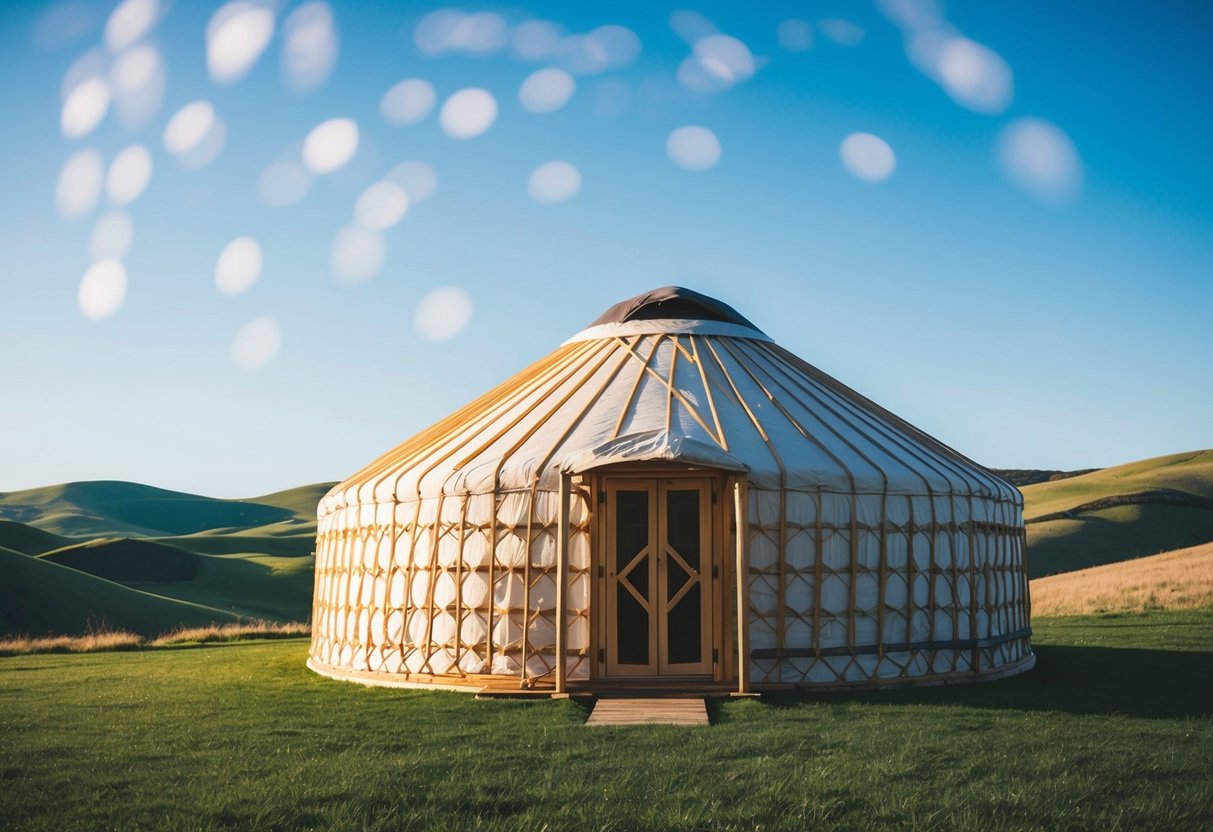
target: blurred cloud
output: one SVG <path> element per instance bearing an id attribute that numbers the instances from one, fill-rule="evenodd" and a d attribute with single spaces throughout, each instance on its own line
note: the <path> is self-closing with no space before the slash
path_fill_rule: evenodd
<path id="1" fill-rule="evenodd" d="M 509 39 L 509 29 L 503 17 L 495 12 L 466 13 L 455 8 L 442 8 L 427 15 L 419 22 L 414 32 L 414 41 L 418 49 L 425 55 L 436 55 L 448 52 L 459 52 L 473 54 L 492 54 L 504 48 Z"/>
<path id="2" fill-rule="evenodd" d="M 575 34 L 563 38 L 557 50 L 556 57 L 560 64 L 571 72 L 578 75 L 592 75 L 606 71 L 610 65 L 610 58 L 605 47 L 589 35 Z"/>
<path id="3" fill-rule="evenodd" d="M 432 84 L 424 79 L 411 78 L 400 81 L 389 89 L 381 99 L 379 109 L 381 116 L 389 123 L 399 125 L 407 125 L 416 123 L 426 118 L 432 111 L 436 103 L 436 93 Z"/>
<path id="4" fill-rule="evenodd" d="M 277 355 L 280 350 L 282 342 L 281 328 L 275 319 L 268 317 L 261 317 L 248 322 L 238 330 L 233 339 L 231 347 L 231 360 L 237 368 L 248 371 L 257 370 L 269 364 Z"/>
<path id="5" fill-rule="evenodd" d="M 153 169 L 152 155 L 144 145 L 131 145 L 119 152 L 110 165 L 106 179 L 106 192 L 110 202 L 117 206 L 127 205 L 141 196 L 151 180 Z"/>
<path id="6" fill-rule="evenodd" d="M 334 118 L 321 123 L 310 131 L 304 141 L 302 151 L 303 162 L 313 174 L 326 174 L 334 172 L 345 166 L 352 158 L 358 149 L 360 138 L 358 124 L 350 118 Z"/>
<path id="7" fill-rule="evenodd" d="M 990 47 L 966 37 L 945 19 L 942 5 L 934 0 L 878 0 L 877 7 L 887 19 L 903 30 L 907 57 L 919 71 L 937 83 L 950 98 L 971 111 L 988 115 L 997 115 L 1005 112 L 1012 102 L 1014 89 L 1012 70 L 1007 62 Z"/>
<path id="8" fill-rule="evenodd" d="M 481 135 L 491 127 L 496 118 L 498 110 L 496 100 L 487 90 L 479 88 L 468 88 L 457 92 L 450 96 L 443 105 L 440 114 L 440 123 L 444 132 L 452 138 L 460 140 L 468 139 Z"/>
<path id="9" fill-rule="evenodd" d="M 715 134 L 706 127 L 691 125 L 678 128 L 670 133 L 666 142 L 667 155 L 678 166 L 688 170 L 698 171 L 709 169 L 717 165 L 721 156 L 721 145 Z"/>
<path id="10" fill-rule="evenodd" d="M 625 69 L 636 61 L 642 50 L 642 44 L 638 35 L 629 28 L 615 24 L 608 24 L 592 30 L 588 36 L 606 56 L 607 69 Z"/>
<path id="11" fill-rule="evenodd" d="M 78 307 L 84 316 L 92 320 L 101 320 L 114 314 L 124 302 L 127 291 L 127 273 L 122 263 L 115 259 L 108 258 L 97 261 L 86 270 L 79 286 L 77 296 Z"/>
<path id="12" fill-rule="evenodd" d="M 890 146 L 881 138 L 872 134 L 860 132 L 847 135 L 840 144 L 839 153 L 842 164 L 852 175 L 863 181 L 873 183 L 884 181 L 894 173 L 896 166 L 895 154 Z"/>
<path id="13" fill-rule="evenodd" d="M 699 12 L 688 10 L 678 10 L 670 14 L 669 23 L 674 33 L 689 45 L 693 46 L 701 39 L 717 33 L 717 28 L 711 21 Z"/>
<path id="14" fill-rule="evenodd" d="M 331 7 L 325 2 L 306 2 L 293 10 L 283 23 L 282 70 L 288 86 L 298 92 L 309 92 L 318 88 L 330 77 L 337 64 L 339 49 L 339 39 Z"/>
<path id="15" fill-rule="evenodd" d="M 1072 141 L 1062 129 L 1047 121 L 1035 118 L 1019 118 L 1003 128 L 999 136 L 997 154 L 1004 174 L 1021 189 L 1042 202 L 1056 205 L 1071 202 L 1077 198 L 1081 190 L 1084 173 L 1082 160 Z"/>
<path id="16" fill-rule="evenodd" d="M 197 169 L 207 166 L 219 155 L 226 141 L 226 127 L 216 115 L 213 105 L 209 101 L 199 100 L 185 105 L 170 118 L 163 132 L 163 142 L 166 150 L 177 158 L 182 167 Z"/>
<path id="17" fill-rule="evenodd" d="M 423 339 L 433 342 L 441 342 L 449 340 L 464 330 L 470 321 L 474 309 L 470 295 L 459 287 L 444 287 L 430 291 L 420 299 L 414 317 L 414 324 L 417 332 Z"/>
<path id="18" fill-rule="evenodd" d="M 404 188 L 396 182 L 384 180 L 375 183 L 364 190 L 355 204 L 354 215 L 357 222 L 366 228 L 381 231 L 393 226 L 403 218 L 409 206 L 409 198 Z"/>
<path id="19" fill-rule="evenodd" d="M 225 84 L 237 81 L 249 71 L 268 46 L 274 34 L 275 20 L 273 8 L 268 2 L 255 2 L 251 0 L 237 0 L 223 6 L 211 17 L 206 30 L 206 64 L 211 77 L 216 83 Z"/>
<path id="20" fill-rule="evenodd" d="M 304 198 L 310 189 L 314 178 L 310 171 L 296 158 L 280 158 L 264 168 L 258 179 L 256 192 L 258 200 L 263 204 L 273 207 L 282 207 L 297 203 Z"/>
<path id="21" fill-rule="evenodd" d="M 532 199 L 540 203 L 553 204 L 567 201 L 579 192 L 581 185 L 581 175 L 576 167 L 565 161 L 551 161 L 536 168 L 528 178 L 528 192 Z"/>
<path id="22" fill-rule="evenodd" d="M 756 70 L 756 62 L 749 48 L 737 38 L 722 34 L 710 34 L 702 37 L 694 43 L 692 55 L 683 60 L 678 69 L 678 79 L 684 86 L 699 92 L 721 92 L 752 78 Z"/>
<path id="23" fill-rule="evenodd" d="M 382 268 L 386 257 L 386 244 L 380 232 L 355 224 L 348 224 L 340 229 L 334 239 L 330 254 L 330 265 L 333 273 L 338 281 L 349 284 L 362 283 L 376 276 Z"/>
<path id="24" fill-rule="evenodd" d="M 512 51 L 514 56 L 524 61 L 541 61 L 553 55 L 559 47 L 563 36 L 561 26 L 548 20 L 530 20 L 518 24 L 514 29 L 512 35 Z"/>
<path id="25" fill-rule="evenodd" d="M 104 172 L 102 157 L 97 150 L 89 148 L 78 151 L 69 157 L 61 169 L 57 181 L 55 193 L 56 208 L 61 218 L 70 221 L 81 217 L 91 212 L 96 206 L 102 191 Z"/>
<path id="26" fill-rule="evenodd" d="M 111 53 L 117 53 L 134 44 L 150 32 L 160 18 L 162 10 L 158 0 L 124 0 L 113 9 L 108 18 L 104 30 L 105 44 Z"/>
<path id="27" fill-rule="evenodd" d="M 134 224 L 128 213 L 122 210 L 115 209 L 107 212 L 100 217 L 95 225 L 90 238 L 89 247 L 90 256 L 93 261 L 104 259 L 113 259 L 121 261 L 127 254 L 134 240 Z"/>
<path id="28" fill-rule="evenodd" d="M 785 51 L 796 53 L 808 51 L 812 46 L 812 25 L 805 21 L 800 19 L 789 19 L 777 24 L 777 38 L 780 45 Z"/>
<path id="29" fill-rule="evenodd" d="M 437 174 L 432 167 L 421 161 L 411 160 L 395 165 L 384 178 L 384 181 L 393 182 L 403 188 L 409 200 L 410 205 L 415 205 L 428 199 L 436 192 L 438 184 Z"/>
<path id="30" fill-rule="evenodd" d="M 864 40 L 866 34 L 863 28 L 846 19 L 832 18 L 817 21 L 817 29 L 836 45 L 845 46 L 856 46 Z"/>
<path id="31" fill-rule="evenodd" d="M 1013 97 L 1013 77 L 1009 65 L 996 53 L 988 47 L 944 29 L 933 29 L 920 32 L 912 36 L 907 44 L 907 52 L 912 62 L 921 72 L 937 82 L 954 101 L 972 111 L 988 115 L 998 115 L 1008 109 Z"/>
<path id="32" fill-rule="evenodd" d="M 942 3 L 937 0 L 877 0 L 876 5 L 878 9 L 889 21 L 902 28 L 913 31 L 936 28 L 944 23 L 944 15 Z"/>
<path id="33" fill-rule="evenodd" d="M 159 49 L 148 44 L 141 44 L 124 51 L 115 58 L 109 68 L 108 76 L 117 115 L 127 126 L 140 127 L 151 121 L 159 111 L 162 104 L 166 85 L 166 76 L 163 62 Z"/>
<path id="34" fill-rule="evenodd" d="M 225 246 L 218 257 L 214 272 L 215 285 L 225 295 L 239 295 L 249 290 L 260 277 L 263 263 L 263 256 L 261 247 L 257 240 L 250 236 L 242 236 L 234 239 Z"/>
<path id="35" fill-rule="evenodd" d="M 111 102 L 111 94 L 107 81 L 98 74 L 80 81 L 68 94 L 62 105 L 60 122 L 62 134 L 66 137 L 72 139 L 84 137 L 96 129 L 107 113 Z"/>
<path id="36" fill-rule="evenodd" d="M 565 70 L 555 67 L 550 67 L 533 72 L 523 82 L 519 90 L 519 100 L 524 109 L 534 113 L 547 113 L 560 109 L 566 105 L 575 91 L 576 83 L 572 75 Z"/>

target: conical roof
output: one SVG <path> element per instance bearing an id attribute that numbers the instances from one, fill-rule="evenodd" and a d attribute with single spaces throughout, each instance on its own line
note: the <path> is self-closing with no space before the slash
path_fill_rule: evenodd
<path id="1" fill-rule="evenodd" d="M 321 506 L 322 513 L 349 504 L 414 500 L 435 495 L 556 488 L 561 472 L 583 472 L 619 462 L 657 460 L 746 472 L 752 487 L 841 493 L 975 495 L 1021 503 L 1019 492 L 991 473 L 782 348 L 728 305 L 686 289 L 668 286 L 617 304 L 558 349 L 440 422 L 414 436 L 332 490 Z"/>

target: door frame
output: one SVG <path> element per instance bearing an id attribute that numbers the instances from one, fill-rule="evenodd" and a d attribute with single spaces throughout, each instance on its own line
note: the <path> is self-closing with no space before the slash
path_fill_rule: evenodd
<path id="1" fill-rule="evenodd" d="M 713 681 L 727 680 L 733 678 L 733 628 L 731 620 L 730 592 L 733 582 L 727 554 L 732 536 L 728 495 L 733 476 L 720 470 L 640 463 L 601 469 L 588 476 L 591 495 L 591 540 L 590 679 L 645 682 L 666 679 Z M 638 675 L 612 675 L 608 672 L 607 647 L 612 623 L 606 574 L 608 546 L 611 534 L 606 513 L 608 483 L 622 483 L 629 480 L 661 481 L 694 480 L 706 481 L 710 491 L 710 517 L 701 519 L 701 529 L 710 530 L 710 568 L 704 573 L 703 602 L 707 625 L 703 628 L 704 649 L 710 673 Z M 660 660 L 653 663 L 659 670 Z"/>

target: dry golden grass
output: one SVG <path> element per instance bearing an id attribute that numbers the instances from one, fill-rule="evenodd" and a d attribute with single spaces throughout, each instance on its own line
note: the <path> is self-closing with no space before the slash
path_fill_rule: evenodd
<path id="1" fill-rule="evenodd" d="M 222 624 L 214 624 L 203 627 L 180 628 L 160 636 L 150 642 L 152 646 L 188 643 L 225 642 L 246 639 L 289 638 L 307 635 L 311 632 L 309 625 L 301 622 L 278 623 L 260 620 Z"/>
<path id="2" fill-rule="evenodd" d="M 101 630 L 75 636 L 51 636 L 39 637 L 17 636 L 0 638 L 0 657 L 36 653 L 78 653 L 121 650 L 189 643 L 226 642 L 253 639 L 290 638 L 309 635 L 310 626 L 302 622 L 279 623 L 261 620 L 240 622 L 191 628 L 182 627 L 149 640 L 130 632 L 114 630 Z"/>
<path id="3" fill-rule="evenodd" d="M 1041 578 L 1031 581 L 1032 616 L 1053 616 L 1111 612 L 1196 608 L 1213 606 L 1213 543 Z"/>
<path id="4" fill-rule="evenodd" d="M 76 636 L 55 636 L 31 638 L 22 636 L 0 639 L 0 656 L 8 656 L 35 653 L 80 653 L 132 649 L 145 643 L 142 637 L 125 631 L 105 631 Z"/>

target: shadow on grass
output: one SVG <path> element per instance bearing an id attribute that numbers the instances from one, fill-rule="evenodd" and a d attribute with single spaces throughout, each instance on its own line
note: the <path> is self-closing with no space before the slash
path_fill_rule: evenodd
<path id="1" fill-rule="evenodd" d="M 783 692 L 766 695 L 760 700 L 769 707 L 794 707 L 814 703 L 858 703 L 895 706 L 914 705 L 958 706 L 977 708 L 1063 712 L 1079 715 L 1121 714 L 1132 717 L 1166 719 L 1213 716 L 1213 652 L 1203 652 L 1106 647 L 1038 645 L 1033 648 L 1037 656 L 1037 667 L 1019 676 L 994 682 L 926 688 L 894 689 L 861 693 L 837 693 Z"/>

